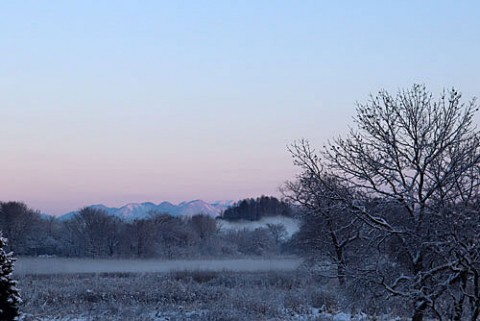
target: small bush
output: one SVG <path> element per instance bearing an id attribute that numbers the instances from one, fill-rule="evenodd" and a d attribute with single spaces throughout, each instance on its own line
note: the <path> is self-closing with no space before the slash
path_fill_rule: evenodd
<path id="1" fill-rule="evenodd" d="M 310 305 L 315 308 L 318 308 L 326 312 L 334 312 L 338 310 L 339 302 L 338 293 L 330 290 L 320 289 L 312 291 L 310 298 Z"/>

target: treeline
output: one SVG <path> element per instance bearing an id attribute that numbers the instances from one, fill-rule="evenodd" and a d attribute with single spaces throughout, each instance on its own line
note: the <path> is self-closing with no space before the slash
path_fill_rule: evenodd
<path id="1" fill-rule="evenodd" d="M 274 197 L 262 196 L 261 197 L 254 199 L 253 198 L 241 200 L 233 206 L 227 209 L 222 213 L 221 218 L 227 220 L 233 221 L 238 220 L 243 220 L 256 221 L 262 219 L 263 217 L 276 216 L 285 216 L 289 217 L 293 216 L 293 211 L 290 205 Z"/>
<path id="2" fill-rule="evenodd" d="M 253 230 L 233 230 L 221 231 L 215 219 L 209 216 L 200 214 L 190 217 L 175 217 L 167 214 L 153 213 L 147 218 L 128 222 L 111 215 L 100 209 L 85 207 L 70 219 L 63 221 L 56 218 L 42 215 L 21 202 L 0 202 L 0 229 L 9 241 L 7 250 L 12 251 L 19 256 L 53 255 L 67 257 L 80 257 L 103 258 L 113 257 L 132 258 L 151 258 L 155 257 L 170 258 L 195 257 L 229 257 L 274 254 L 284 253 L 287 249 L 285 228 L 279 224 Z"/>

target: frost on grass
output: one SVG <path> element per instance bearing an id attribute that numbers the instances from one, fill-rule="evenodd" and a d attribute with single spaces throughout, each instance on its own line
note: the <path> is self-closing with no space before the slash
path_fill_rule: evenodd
<path id="1" fill-rule="evenodd" d="M 283 272 L 227 272 L 205 271 L 179 271 L 167 273 L 111 273 L 48 275 L 25 275 L 18 280 L 24 289 L 23 321 L 41 321 L 52 320 L 65 321 L 122 320 L 129 321 L 146 320 L 151 321 L 170 320 L 214 321 L 281 320 L 303 321 L 324 320 L 336 321 L 351 320 L 371 320 L 361 311 L 352 311 L 346 302 L 333 285 L 325 285 L 323 290 L 318 290 L 318 283 L 313 282 L 308 276 L 297 271 Z"/>

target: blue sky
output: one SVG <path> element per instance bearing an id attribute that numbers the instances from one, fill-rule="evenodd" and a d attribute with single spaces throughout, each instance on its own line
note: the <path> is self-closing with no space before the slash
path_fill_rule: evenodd
<path id="1" fill-rule="evenodd" d="M 480 5 L 472 1 L 117 1 L 4 1 L 0 3 L 0 141 L 0 194 L 2 200 L 22 200 L 43 211 L 58 214 L 92 203 L 119 205 L 129 202 L 234 199 L 270 194 L 278 195 L 278 187 L 284 180 L 293 179 L 296 171 L 285 147 L 296 139 L 307 138 L 320 148 L 330 138 L 346 132 L 354 115 L 356 102 L 365 102 L 370 94 L 384 88 L 393 92 L 423 82 L 434 94 L 455 85 L 467 99 L 480 95 Z"/>

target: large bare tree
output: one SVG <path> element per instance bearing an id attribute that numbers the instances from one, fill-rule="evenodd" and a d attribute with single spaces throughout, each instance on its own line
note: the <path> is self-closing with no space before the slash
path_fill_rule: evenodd
<path id="1" fill-rule="evenodd" d="M 320 156 L 316 156 L 318 178 L 329 177 L 353 192 L 349 195 L 336 195 L 338 201 L 348 205 L 355 215 L 378 236 L 376 246 L 382 258 L 371 268 L 390 295 L 403 298 L 412 304 L 414 321 L 423 320 L 425 313 L 430 311 L 440 318 L 464 319 L 468 316 L 475 321 L 478 316 L 478 242 L 479 229 L 477 208 L 480 177 L 480 136 L 473 123 L 478 106 L 475 99 L 462 104 L 461 95 L 454 89 L 444 92 L 437 100 L 422 85 L 415 85 L 410 89 L 402 91 L 394 96 L 382 90 L 367 103 L 357 105 L 356 128 L 352 129 L 347 137 L 334 139 Z"/>

